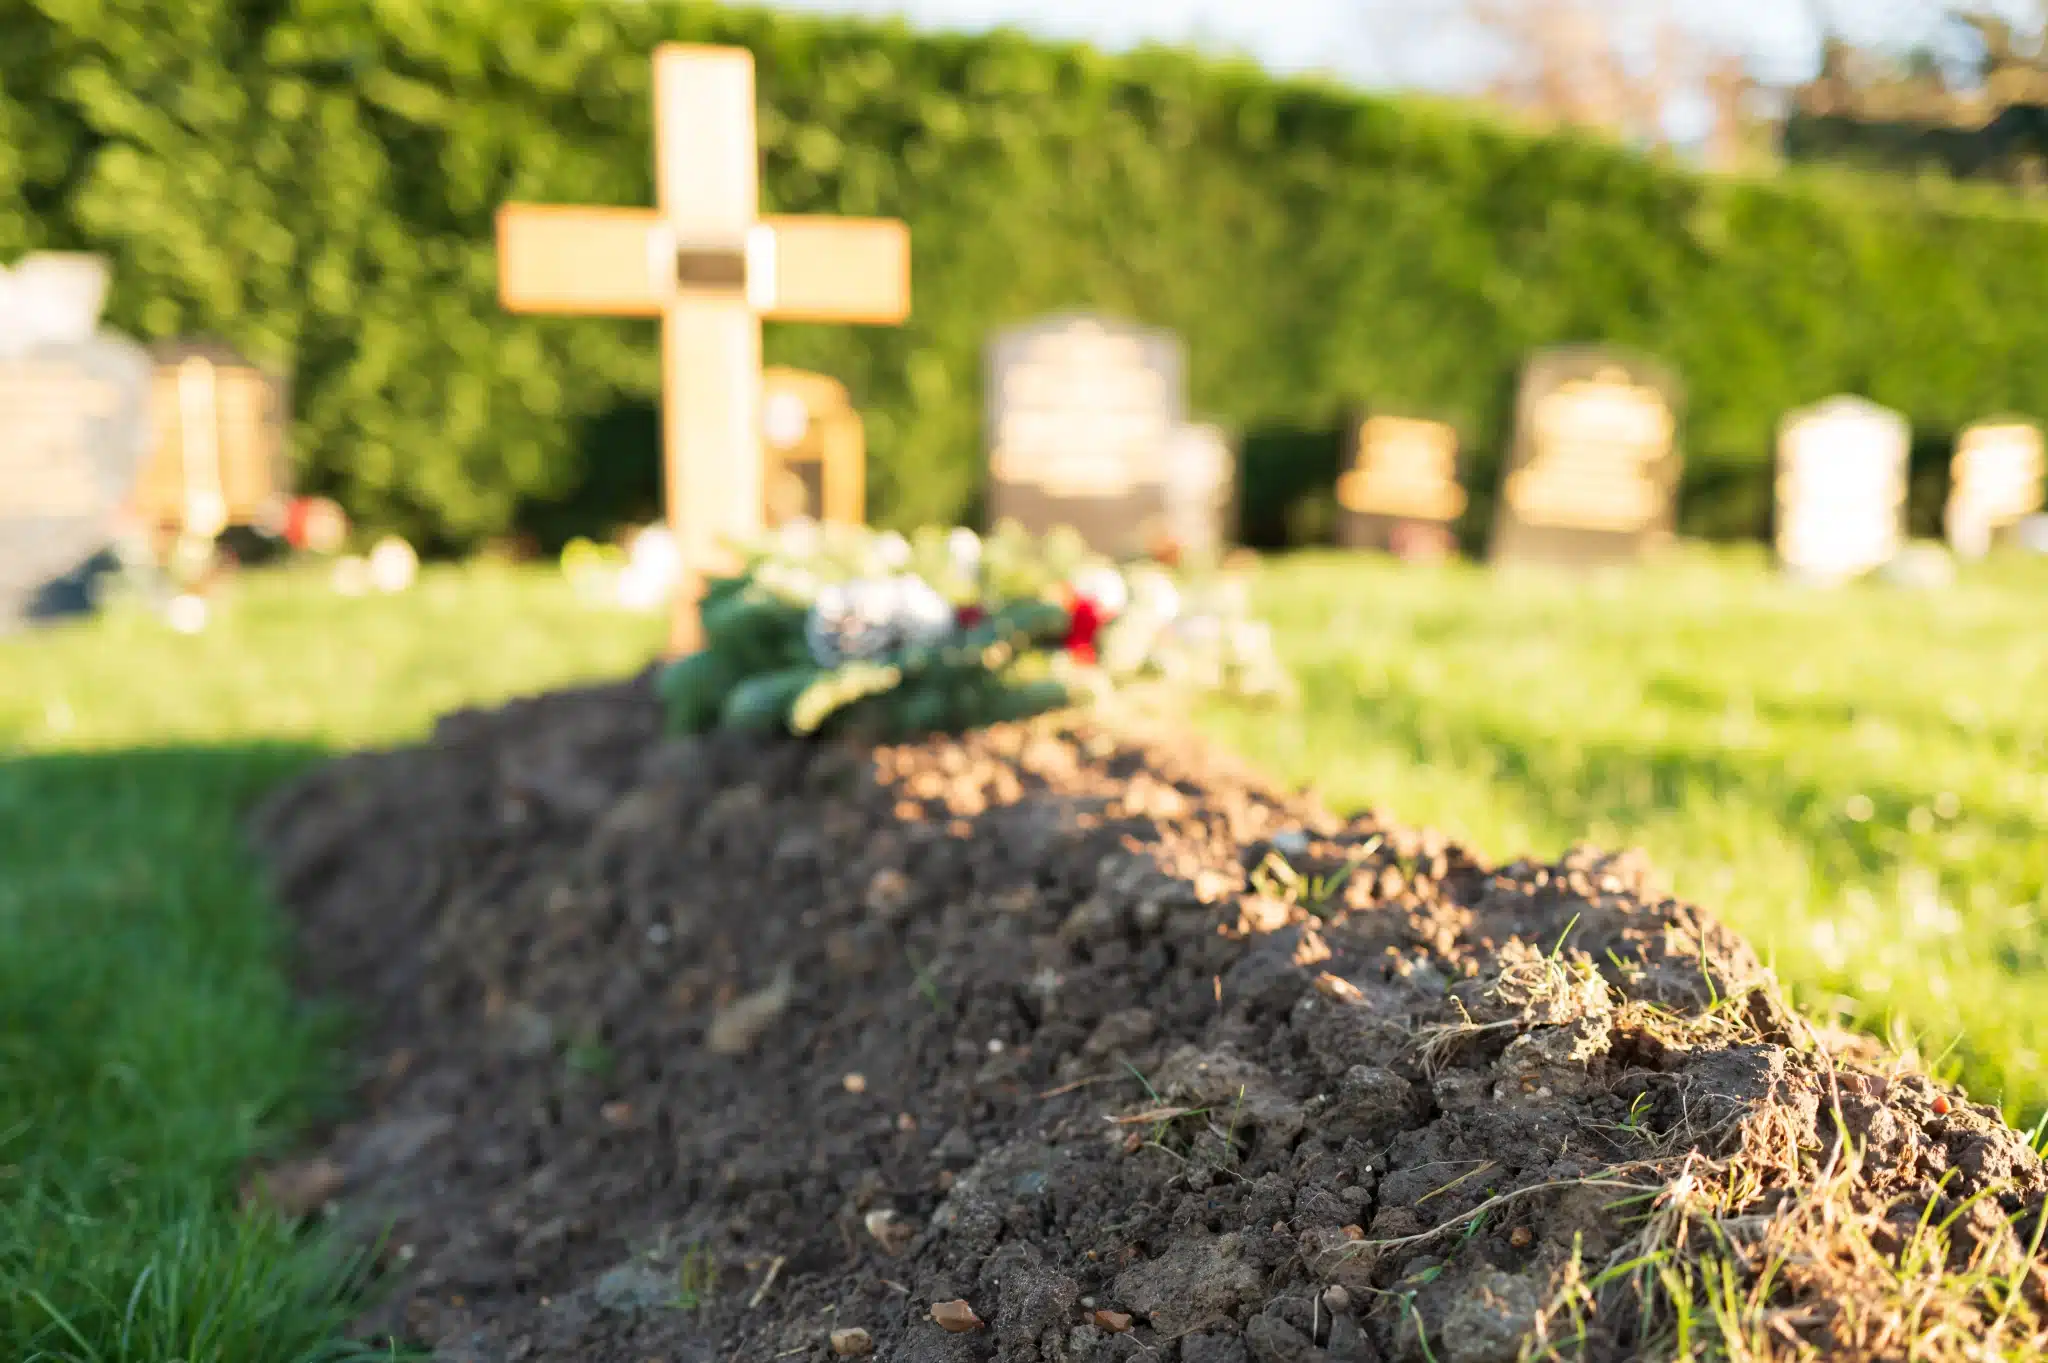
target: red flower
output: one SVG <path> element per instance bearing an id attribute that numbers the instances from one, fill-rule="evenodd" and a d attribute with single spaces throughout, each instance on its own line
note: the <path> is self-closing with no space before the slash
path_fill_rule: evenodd
<path id="1" fill-rule="evenodd" d="M 970 603 L 956 607 L 955 616 L 956 626 L 961 629 L 970 629 L 987 619 L 987 611 L 979 603 Z"/>
<path id="2" fill-rule="evenodd" d="M 1104 614 L 1093 600 L 1076 595 L 1069 609 L 1069 627 L 1064 643 L 1065 650 L 1081 662 L 1091 664 L 1096 661 L 1095 640 L 1105 620 Z"/>

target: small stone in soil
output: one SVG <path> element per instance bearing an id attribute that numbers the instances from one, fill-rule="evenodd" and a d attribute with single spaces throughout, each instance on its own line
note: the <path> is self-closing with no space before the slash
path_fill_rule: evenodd
<path id="1" fill-rule="evenodd" d="M 829 1336 L 832 1353 L 842 1357 L 854 1357 L 866 1355 L 872 1352 L 874 1346 L 869 1332 L 859 1326 L 833 1330 Z"/>
<path id="2" fill-rule="evenodd" d="M 849 1072 L 843 1077 L 842 1084 L 845 1091 L 852 1094 L 860 1094 L 866 1091 L 867 1083 L 865 1076 L 857 1072 Z"/>
<path id="3" fill-rule="evenodd" d="M 1323 1302 L 1326 1308 L 1334 1313 L 1343 1313 L 1351 1307 L 1351 1295 L 1347 1289 L 1340 1285 L 1327 1289 L 1323 1295 Z"/>
<path id="4" fill-rule="evenodd" d="M 1534 1242 L 1534 1234 L 1528 1226 L 1518 1226 L 1513 1229 L 1509 1238 L 1510 1244 L 1513 1248 L 1522 1249 L 1529 1247 Z"/>
<path id="5" fill-rule="evenodd" d="M 722 1008 L 713 1019 L 706 1038 L 707 1047 L 715 1054 L 733 1056 L 746 1054 L 789 1006 L 794 993 L 792 973 L 785 964 L 768 986 L 740 998 Z"/>
<path id="6" fill-rule="evenodd" d="M 1094 1312 L 1094 1323 L 1104 1331 L 1114 1334 L 1126 1333 L 1131 1329 L 1132 1317 L 1128 1314 L 1106 1309 L 1100 1309 Z"/>
<path id="7" fill-rule="evenodd" d="M 981 1328 L 983 1322 L 963 1298 L 950 1301 L 935 1303 L 930 1307 L 930 1314 L 933 1321 L 949 1333 L 967 1333 Z"/>
<path id="8" fill-rule="evenodd" d="M 865 1214 L 864 1225 L 868 1232 L 885 1253 L 893 1257 L 901 1253 L 909 1244 L 916 1234 L 914 1225 L 899 1218 L 893 1210 L 876 1210 Z"/>

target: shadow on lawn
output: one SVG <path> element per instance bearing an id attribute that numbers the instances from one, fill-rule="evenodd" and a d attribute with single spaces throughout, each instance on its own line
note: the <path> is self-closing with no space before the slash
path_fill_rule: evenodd
<path id="1" fill-rule="evenodd" d="M 287 929 L 242 841 L 241 819 L 268 788 L 326 755 L 312 744 L 261 744 L 18 755 L 0 761 L 0 1159 L 14 1174 L 0 1185 L 0 1356 L 115 1360 L 186 1357 L 292 1360 L 346 1357 L 333 1349 L 359 1280 L 329 1242 L 236 1212 L 234 1190 L 249 1161 L 281 1148 L 340 1092 L 336 1018 L 298 1002 L 289 984 Z"/>

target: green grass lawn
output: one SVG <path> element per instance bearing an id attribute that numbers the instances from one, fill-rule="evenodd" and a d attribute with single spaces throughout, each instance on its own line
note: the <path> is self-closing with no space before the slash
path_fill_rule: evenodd
<path id="1" fill-rule="evenodd" d="M 1554 853 L 1576 840 L 1648 847 L 1680 893 L 1710 905 L 1752 936 L 1809 1004 L 1920 1038 L 1929 1053 L 1951 1052 L 1974 1089 L 2028 1120 L 2048 1103 L 2043 911 L 2048 905 L 2048 703 L 2039 692 L 2048 671 L 2048 562 L 1983 567 L 1949 593 L 1801 592 L 1776 581 L 1754 556 L 1698 555 L 1595 583 L 1313 556 L 1270 568 L 1258 591 L 1304 689 L 1297 711 L 1204 709 L 1202 726 L 1342 808 L 1366 804 L 1448 829 L 1492 854 Z M 337 599 L 317 576 L 251 576 L 207 632 L 188 639 L 131 616 L 0 642 L 0 1358 L 271 1360 L 322 1357 L 333 1335 L 338 1266 L 322 1247 L 235 1217 L 230 1192 L 246 1159 L 274 1146 L 336 1088 L 328 1023 L 294 1005 L 280 969 L 281 930 L 238 843 L 238 817 L 267 786 L 327 751 L 412 738 L 449 707 L 631 670 L 652 654 L 658 621 L 582 609 L 551 574 L 481 566 L 433 571 L 405 598 Z"/>

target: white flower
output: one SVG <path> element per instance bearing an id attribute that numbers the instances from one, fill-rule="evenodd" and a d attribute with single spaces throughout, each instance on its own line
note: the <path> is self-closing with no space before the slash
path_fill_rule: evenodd
<path id="1" fill-rule="evenodd" d="M 973 530 L 963 527 L 956 527 L 949 532 L 946 543 L 948 557 L 954 570 L 971 577 L 979 571 L 983 555 L 983 546 L 980 538 Z"/>
<path id="2" fill-rule="evenodd" d="M 202 597 L 191 594 L 182 594 L 173 598 L 168 605 L 166 614 L 170 628 L 181 634 L 197 634 L 205 628 L 209 613 L 208 602 Z"/>
<path id="3" fill-rule="evenodd" d="M 634 534 L 628 546 L 628 558 L 633 565 L 653 574 L 666 577 L 672 581 L 679 575 L 682 562 L 681 550 L 674 534 L 666 525 L 656 524 L 644 527 Z"/>
<path id="4" fill-rule="evenodd" d="M 1121 614 L 1130 603 L 1130 591 L 1122 574 L 1112 566 L 1094 565 L 1075 571 L 1068 584 L 1076 594 L 1092 602 L 1107 616 L 1113 617 Z"/>
<path id="5" fill-rule="evenodd" d="M 371 585 L 383 593 L 396 593 L 404 591 L 412 585 L 418 570 L 418 558 L 411 546 L 401 538 L 391 535 L 374 546 L 368 561 L 368 574 Z"/>
<path id="6" fill-rule="evenodd" d="M 876 558 L 884 568 L 893 571 L 901 569 L 911 561 L 913 550 L 907 539 L 898 532 L 889 531 L 876 536 L 873 547 Z"/>
<path id="7" fill-rule="evenodd" d="M 1181 607 L 1181 593 L 1171 578 L 1163 572 L 1151 571 L 1135 574 L 1131 582 L 1133 612 L 1160 621 L 1169 621 L 1178 617 Z"/>
<path id="8" fill-rule="evenodd" d="M 844 661 L 878 657 L 914 643 L 930 643 L 944 637 L 953 627 L 952 609 L 943 596 L 919 577 L 907 574 L 884 578 L 868 578 L 820 588 L 806 622 L 806 643 L 820 666 L 835 666 Z"/>
<path id="9" fill-rule="evenodd" d="M 905 642 L 925 644 L 936 642 L 950 633 L 954 626 L 954 614 L 950 603 L 928 583 L 913 575 L 898 579 L 899 605 L 898 624 Z"/>
<path id="10" fill-rule="evenodd" d="M 776 550 L 790 557 L 806 559 L 816 556 L 823 546 L 823 536 L 817 522 L 807 517 L 798 517 L 785 522 L 776 530 Z"/>

